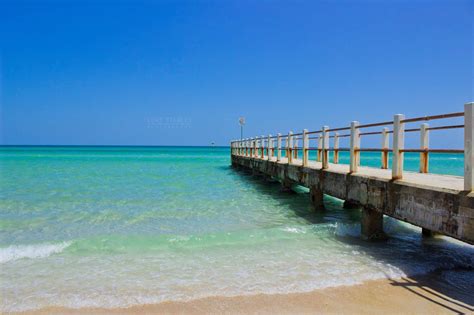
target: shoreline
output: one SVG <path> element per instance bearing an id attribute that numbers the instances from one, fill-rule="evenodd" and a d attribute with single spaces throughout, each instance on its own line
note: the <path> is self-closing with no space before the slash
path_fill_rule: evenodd
<path id="1" fill-rule="evenodd" d="M 85 308 L 75 309 L 60 307 L 49 307 L 31 311 L 21 312 L 16 314 L 156 314 L 273 314 L 312 314 L 316 313 L 331 314 L 401 314 L 461 314 L 474 313 L 474 283 L 469 288 L 461 290 L 450 285 L 442 276 L 442 272 L 436 271 L 424 275 L 394 279 L 371 280 L 358 285 L 333 287 L 302 293 L 276 294 L 263 294 L 244 296 L 227 297 L 219 296 L 209 297 L 183 302 L 169 301 L 156 304 L 138 305 L 127 308 Z"/>

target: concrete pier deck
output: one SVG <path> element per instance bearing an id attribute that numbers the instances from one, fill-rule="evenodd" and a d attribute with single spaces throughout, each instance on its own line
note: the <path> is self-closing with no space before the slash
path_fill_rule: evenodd
<path id="1" fill-rule="evenodd" d="M 322 169 L 322 162 L 308 161 L 304 168 L 302 159 L 292 159 L 291 164 L 283 156 L 279 162 L 276 157 L 253 157 L 232 153 L 231 159 L 234 167 L 244 168 L 279 180 L 285 185 L 298 184 L 309 188 L 311 192 L 311 199 L 317 210 L 323 207 L 322 199 L 323 193 L 345 200 L 350 204 L 358 205 L 363 208 L 362 225 L 362 236 L 367 239 L 374 239 L 383 237 L 383 214 L 416 225 L 428 231 L 449 236 L 474 245 L 474 193 L 464 191 L 464 177 L 408 172 L 404 172 L 402 179 L 396 180 L 392 179 L 392 170 L 363 167 L 359 167 L 356 173 L 351 173 L 349 165 L 329 163 L 329 168 Z"/>

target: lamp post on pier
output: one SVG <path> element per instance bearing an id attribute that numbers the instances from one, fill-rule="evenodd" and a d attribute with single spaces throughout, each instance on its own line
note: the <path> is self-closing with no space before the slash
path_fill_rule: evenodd
<path id="1" fill-rule="evenodd" d="M 242 141 L 243 137 L 243 127 L 245 124 L 245 117 L 241 117 L 239 118 L 239 122 L 241 129 L 241 136 L 240 138 Z"/>

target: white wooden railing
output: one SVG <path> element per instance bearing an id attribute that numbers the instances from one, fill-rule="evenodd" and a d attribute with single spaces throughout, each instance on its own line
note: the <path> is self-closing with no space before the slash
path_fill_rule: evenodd
<path id="1" fill-rule="evenodd" d="M 389 163 L 389 152 L 392 152 L 392 176 L 394 180 L 403 178 L 404 152 L 415 152 L 420 153 L 420 165 L 419 169 L 421 173 L 429 173 L 429 153 L 464 153 L 464 189 L 471 192 L 474 187 L 474 174 L 473 170 L 474 160 L 474 102 L 464 104 L 464 111 L 446 114 L 411 118 L 406 118 L 401 114 L 394 115 L 393 121 L 382 122 L 362 125 L 358 121 L 354 121 L 347 127 L 329 129 L 327 125 L 316 131 L 309 131 L 305 129 L 300 133 L 295 133 L 291 131 L 285 136 L 279 133 L 275 136 L 270 135 L 231 141 L 231 153 L 235 155 L 264 159 L 274 159 L 278 162 L 282 162 L 282 154 L 284 150 L 288 163 L 294 163 L 295 160 L 299 160 L 298 154 L 302 151 L 302 166 L 308 166 L 309 158 L 309 151 L 317 150 L 317 159 L 323 169 L 328 169 L 330 165 L 329 151 L 333 151 L 333 164 L 339 164 L 339 152 L 348 151 L 350 156 L 349 165 L 350 174 L 358 172 L 361 152 L 381 152 L 381 168 L 388 169 Z M 464 149 L 429 149 L 429 137 L 430 131 L 452 129 L 464 128 Z M 381 148 L 360 148 L 361 136 L 381 135 Z M 446 119 L 464 116 L 464 124 L 430 127 L 426 121 Z M 410 132 L 420 132 L 420 147 L 416 149 L 405 149 L 405 134 Z M 345 137 L 350 137 L 350 148 L 340 148 L 339 140 Z M 406 129 L 406 124 L 424 121 L 419 128 Z M 361 132 L 366 128 L 383 127 L 382 131 L 375 131 Z M 310 147 L 310 140 L 317 140 L 317 148 Z M 392 148 L 389 147 L 389 133 L 393 133 Z M 330 147 L 330 138 L 333 138 L 333 148 Z M 302 140 L 302 147 L 299 147 L 299 140 Z M 349 132 L 341 135 L 341 131 Z M 392 131 L 387 127 L 392 126 Z"/>

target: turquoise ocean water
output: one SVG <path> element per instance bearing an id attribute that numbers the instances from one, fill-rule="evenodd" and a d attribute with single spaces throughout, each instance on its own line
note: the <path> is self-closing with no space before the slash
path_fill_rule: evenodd
<path id="1" fill-rule="evenodd" d="M 452 270 L 466 270 L 466 278 L 453 284 L 461 287 L 473 282 L 474 247 L 443 237 L 422 240 L 419 228 L 385 217 L 385 226 L 390 238 L 387 242 L 369 243 L 359 240 L 359 210 L 342 210 L 342 201 L 326 196 L 326 212 L 311 211 L 307 189 L 302 188 L 295 194 L 281 193 L 279 183 L 271 183 L 231 169 L 229 148 L 169 147 L 0 147 L 0 278 L 2 311 L 19 311 L 49 306 L 84 307 L 119 307 L 220 295 L 229 296 L 249 294 L 303 292 L 326 287 L 355 284 L 372 279 L 420 274 L 439 269 L 448 274 Z M 431 172 L 462 176 L 463 157 L 455 154 L 432 154 L 430 161 Z M 379 167 L 380 154 L 365 153 L 362 157 L 362 165 Z M 418 170 L 418 156 L 406 154 L 406 170 Z M 340 162 L 348 162 L 348 157 L 343 155 Z"/>

